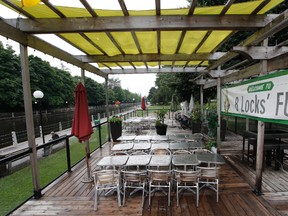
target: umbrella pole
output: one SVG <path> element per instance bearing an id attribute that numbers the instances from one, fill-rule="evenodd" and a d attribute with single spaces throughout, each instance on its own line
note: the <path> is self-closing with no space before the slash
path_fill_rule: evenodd
<path id="1" fill-rule="evenodd" d="M 87 171 L 87 177 L 83 177 L 82 182 L 85 183 L 89 183 L 93 181 L 92 177 L 91 176 L 91 171 L 89 158 L 90 156 L 89 146 L 89 142 L 87 139 L 85 142 L 86 161 Z"/>

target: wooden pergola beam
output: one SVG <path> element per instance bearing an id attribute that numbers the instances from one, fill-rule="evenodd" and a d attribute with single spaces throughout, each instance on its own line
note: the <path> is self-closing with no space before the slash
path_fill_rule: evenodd
<path id="1" fill-rule="evenodd" d="M 214 61 L 212 60 L 217 60 L 222 57 L 225 53 L 226 52 L 217 52 L 215 53 L 207 53 L 179 54 L 166 55 L 162 54 L 149 54 L 127 55 L 108 56 L 104 55 L 89 55 L 91 56 L 83 55 L 79 55 L 73 56 L 76 58 L 86 63 L 97 62 L 141 62 L 145 61 L 147 62 L 168 61 L 196 61 L 209 60 Z"/>
<path id="2" fill-rule="evenodd" d="M 187 73 L 198 73 L 206 68 L 202 67 L 198 67 L 198 68 L 193 67 L 185 68 L 181 67 L 165 68 L 160 68 L 156 67 L 158 68 L 147 68 L 125 69 L 121 70 L 123 69 L 101 69 L 104 73 L 111 74 L 143 74 L 162 73 L 182 73 L 180 72 Z"/>
<path id="3" fill-rule="evenodd" d="M 269 14 L 267 15 L 204 15 L 183 16 L 179 15 L 153 16 L 134 16 L 112 17 L 96 17 L 74 18 L 68 18 L 62 19 L 58 18 L 28 19 L 6 19 L 6 22 L 24 32 L 34 34 L 61 33 L 97 32 L 122 31 L 148 31 L 163 30 L 167 31 L 184 30 L 207 30 L 205 31 L 214 30 L 256 30 L 265 26 L 274 19 L 278 15 Z"/>

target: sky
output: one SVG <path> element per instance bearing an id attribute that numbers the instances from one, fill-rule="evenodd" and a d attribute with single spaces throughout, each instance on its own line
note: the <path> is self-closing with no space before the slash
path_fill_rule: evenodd
<path id="1" fill-rule="evenodd" d="M 120 78 L 122 89 L 127 89 L 131 92 L 139 94 L 142 96 L 148 96 L 150 88 L 155 86 L 156 74 L 124 74 L 122 75 L 109 75 L 109 78 Z M 81 76 L 81 69 L 77 67 L 53 57 L 33 49 L 28 48 L 28 54 L 31 55 L 37 56 L 44 60 L 49 62 L 52 66 L 60 68 L 64 67 L 68 69 L 73 76 Z M 57 45 L 61 44 L 61 48 L 70 53 L 74 55 L 81 55 L 85 54 L 73 47 L 67 43 L 56 36 L 48 34 L 49 35 L 36 35 L 41 38 L 48 39 L 50 43 L 57 46 Z M 155 9 L 155 0 L 125 0 L 126 5 L 128 10 L 134 10 Z M 118 0 L 88 0 L 89 4 L 93 7 L 100 9 L 120 9 L 119 5 Z M 161 8 L 164 9 L 184 7 L 188 4 L 186 0 L 161 0 Z M 83 7 L 79 0 L 50 0 L 53 4 L 67 6 L 65 3 L 69 2 L 69 6 Z M 17 18 L 19 15 L 16 13 L 11 11 L 0 5 L 0 16 L 4 18 Z M 16 53 L 19 54 L 19 44 L 9 39 L 5 38 L 0 35 L 0 40 L 4 45 L 8 44 L 12 46 Z M 93 74 L 89 72 L 85 72 L 85 75 L 95 80 L 100 83 L 103 83 L 105 80 L 99 76 Z M 97 64 L 93 64 L 93 65 L 97 67 Z"/>

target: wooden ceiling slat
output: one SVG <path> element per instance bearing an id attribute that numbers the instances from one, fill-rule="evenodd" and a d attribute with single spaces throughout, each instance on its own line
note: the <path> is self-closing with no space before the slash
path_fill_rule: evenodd
<path id="1" fill-rule="evenodd" d="M 160 0 L 155 0 L 155 1 L 156 15 L 159 16 L 161 15 L 161 5 Z"/>
<path id="2" fill-rule="evenodd" d="M 141 47 L 139 43 L 139 41 L 137 37 L 135 32 L 133 30 L 131 33 L 134 41 L 138 50 L 139 53 L 142 54 L 143 54 Z"/>
<path id="3" fill-rule="evenodd" d="M 228 10 L 234 2 L 236 0 L 228 0 L 225 5 L 223 9 L 220 14 L 220 15 L 224 15 Z"/>
<path id="4" fill-rule="evenodd" d="M 125 16 L 129 16 L 129 12 L 128 11 L 125 3 L 124 0 L 118 0 L 120 6 L 124 15 Z"/>
<path id="5" fill-rule="evenodd" d="M 136 69 L 135 65 L 131 62 L 128 63 L 131 65 L 136 71 Z"/>
<path id="6" fill-rule="evenodd" d="M 83 33 L 80 33 L 81 36 L 86 40 L 93 46 L 105 55 L 108 55 L 105 51 L 91 40 L 88 36 Z"/>
<path id="7" fill-rule="evenodd" d="M 205 42 L 212 32 L 213 31 L 208 31 L 205 35 L 201 41 L 197 46 L 194 51 L 195 54 L 201 47 Z"/>
<path id="8" fill-rule="evenodd" d="M 123 70 L 125 69 L 118 63 L 118 62 L 114 63 Z"/>
<path id="9" fill-rule="evenodd" d="M 55 13 L 60 17 L 62 18 L 66 18 L 66 16 L 60 11 L 56 8 L 55 9 L 54 5 L 53 5 L 48 1 L 50 0 L 42 0 L 43 3 Z"/>
<path id="10" fill-rule="evenodd" d="M 113 37 L 110 32 L 106 32 L 106 34 L 112 42 L 123 55 L 125 55 L 125 53 L 116 41 Z"/>
<path id="11" fill-rule="evenodd" d="M 197 0 L 191 0 L 191 4 L 189 10 L 188 15 L 193 15 L 195 9 L 197 5 Z"/>
<path id="12" fill-rule="evenodd" d="M 147 70 L 148 68 L 147 61 L 146 63 L 144 60 L 144 64 L 146 68 Z"/>
<path id="13" fill-rule="evenodd" d="M 272 0 L 266 0 L 262 2 L 251 14 L 256 14 L 270 2 Z"/>
<path id="14" fill-rule="evenodd" d="M 179 41 L 177 47 L 175 51 L 176 54 L 180 52 L 179 51 L 180 49 L 186 34 L 186 30 L 185 30 L 181 32 L 180 40 Z"/>
<path id="15" fill-rule="evenodd" d="M 16 10 L 17 11 L 30 19 L 34 20 L 36 18 L 29 13 L 24 10 L 11 2 L 8 0 L 1 0 L 12 8 Z"/>
<path id="16" fill-rule="evenodd" d="M 76 45 L 78 44 L 75 44 L 68 40 L 66 38 L 59 34 L 56 34 L 56 37 L 57 35 L 60 39 L 64 40 L 64 41 L 72 46 L 73 46 L 81 51 L 87 55 L 89 54 L 82 48 L 78 46 Z"/>
<path id="17" fill-rule="evenodd" d="M 92 17 L 97 17 L 98 16 L 94 10 L 92 8 L 89 3 L 85 0 L 79 0 L 90 14 L 91 14 Z"/>

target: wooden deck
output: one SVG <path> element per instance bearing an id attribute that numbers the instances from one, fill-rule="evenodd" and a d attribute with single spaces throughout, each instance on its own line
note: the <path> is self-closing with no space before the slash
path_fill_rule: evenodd
<path id="1" fill-rule="evenodd" d="M 255 170 L 246 163 L 241 160 L 241 137 L 233 135 L 227 137 L 227 141 L 223 142 L 221 153 L 224 156 L 227 163 L 221 166 L 219 202 L 216 204 L 216 193 L 208 189 L 201 190 L 200 195 L 199 208 L 196 207 L 194 195 L 190 193 L 184 193 L 180 200 L 180 206 L 176 207 L 176 197 L 174 193 L 171 198 L 171 207 L 167 207 L 167 197 L 157 193 L 153 196 L 152 200 L 151 207 L 148 206 L 148 200 L 146 196 L 143 211 L 141 207 L 141 193 L 128 198 L 125 206 L 118 207 L 116 194 L 106 197 L 102 195 L 100 198 L 98 211 L 93 211 L 94 193 L 93 183 L 82 183 L 81 180 L 86 173 L 86 165 L 84 161 L 74 168 L 72 172 L 64 175 L 45 190 L 42 198 L 38 200 L 30 200 L 23 205 L 12 214 L 15 215 L 103 215 L 107 216 L 135 215 L 153 216 L 158 215 L 181 215 L 185 216 L 194 215 L 259 215 L 288 215 L 288 175 L 286 171 L 277 171 L 267 168 L 263 174 L 263 196 L 257 196 L 252 192 L 254 184 L 255 174 Z M 105 145 L 102 149 L 92 154 L 91 159 L 92 170 L 100 158 L 110 153 L 112 142 Z"/>

